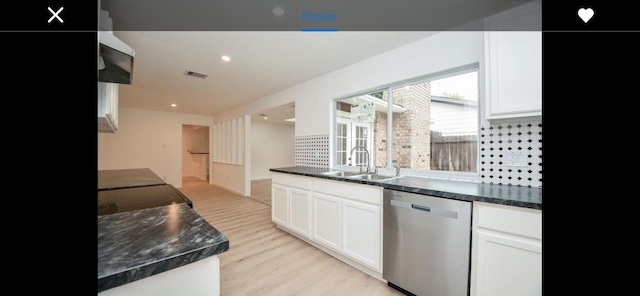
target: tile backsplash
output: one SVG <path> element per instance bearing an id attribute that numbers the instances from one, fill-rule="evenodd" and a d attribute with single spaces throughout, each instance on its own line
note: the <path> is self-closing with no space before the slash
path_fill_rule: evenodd
<path id="1" fill-rule="evenodd" d="M 296 136 L 295 139 L 295 166 L 303 166 L 321 168 L 329 168 L 329 156 L 330 152 L 329 143 L 329 134 L 322 134 L 320 135 Z"/>
<path id="2" fill-rule="evenodd" d="M 528 121 L 526 122 L 491 123 L 481 126 L 479 139 L 480 159 L 480 177 L 482 182 L 491 184 L 510 185 L 537 187 L 542 187 L 542 174 L 543 168 L 542 145 L 542 121 Z M 523 151 L 527 165 L 522 167 L 507 166 L 507 151 Z"/>
<path id="3" fill-rule="evenodd" d="M 543 168 L 542 147 L 542 121 L 527 121 L 526 122 L 488 123 L 480 127 L 479 146 L 480 151 L 479 174 L 482 182 L 491 184 L 542 187 L 542 172 Z M 329 160 L 330 150 L 328 133 L 319 135 L 295 136 L 295 165 L 322 168 L 329 168 Z M 520 167 L 507 166 L 507 151 L 523 151 L 526 161 L 526 166 Z"/>

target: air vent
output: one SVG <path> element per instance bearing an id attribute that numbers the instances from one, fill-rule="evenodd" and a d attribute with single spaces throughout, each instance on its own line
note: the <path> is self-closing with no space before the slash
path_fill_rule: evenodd
<path id="1" fill-rule="evenodd" d="M 188 71 L 187 70 L 186 75 L 200 78 L 204 78 L 203 79 L 207 77 L 208 75 L 200 73 L 199 73 L 192 71 Z"/>

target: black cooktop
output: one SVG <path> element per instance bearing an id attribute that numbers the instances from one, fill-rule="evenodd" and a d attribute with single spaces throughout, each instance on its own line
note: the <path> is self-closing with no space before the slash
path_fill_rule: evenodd
<path id="1" fill-rule="evenodd" d="M 140 187 L 106 190 L 98 191 L 98 216 L 155 207 L 182 203 L 186 203 L 191 207 L 193 207 L 192 201 L 189 199 L 171 184 L 148 186 Z"/>
<path id="2" fill-rule="evenodd" d="M 157 175 L 151 170 L 147 168 L 137 168 L 135 169 L 100 170 L 98 170 L 98 190 L 109 190 L 123 188 L 137 187 L 159 185 L 167 184 L 164 180 Z"/>

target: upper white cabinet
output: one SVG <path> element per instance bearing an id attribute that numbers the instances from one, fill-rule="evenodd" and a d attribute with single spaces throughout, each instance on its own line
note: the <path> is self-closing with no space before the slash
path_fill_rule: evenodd
<path id="1" fill-rule="evenodd" d="M 542 15 L 541 10 L 541 1 L 536 1 L 492 16 L 485 20 L 485 88 L 486 92 L 485 115 L 487 120 L 526 117 L 542 116 L 542 31 L 522 30 L 530 28 L 541 28 Z"/>
<path id="2" fill-rule="evenodd" d="M 112 83 L 98 82 L 98 132 L 108 132 L 115 133 L 118 128 L 118 84 Z"/>
<path id="3" fill-rule="evenodd" d="M 542 210 L 537 210 L 477 202 L 474 202 L 474 217 L 472 251 L 472 257 L 471 296 L 510 296 L 514 295 L 531 296 L 542 296 Z"/>

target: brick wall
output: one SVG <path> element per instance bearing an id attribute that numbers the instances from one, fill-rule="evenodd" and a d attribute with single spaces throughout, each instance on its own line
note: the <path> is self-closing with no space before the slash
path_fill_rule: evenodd
<path id="1" fill-rule="evenodd" d="M 395 104 L 403 106 L 406 110 L 404 113 L 397 112 L 393 114 L 393 142 L 392 165 L 404 168 L 425 169 L 430 169 L 430 137 L 429 133 L 430 127 L 430 82 L 422 83 L 395 89 L 393 95 Z M 374 124 L 374 142 L 376 146 L 375 164 L 381 166 L 386 166 L 387 162 L 386 157 L 386 145 L 387 117 L 385 113 L 378 112 Z M 385 92 L 383 99 L 388 100 Z"/>

